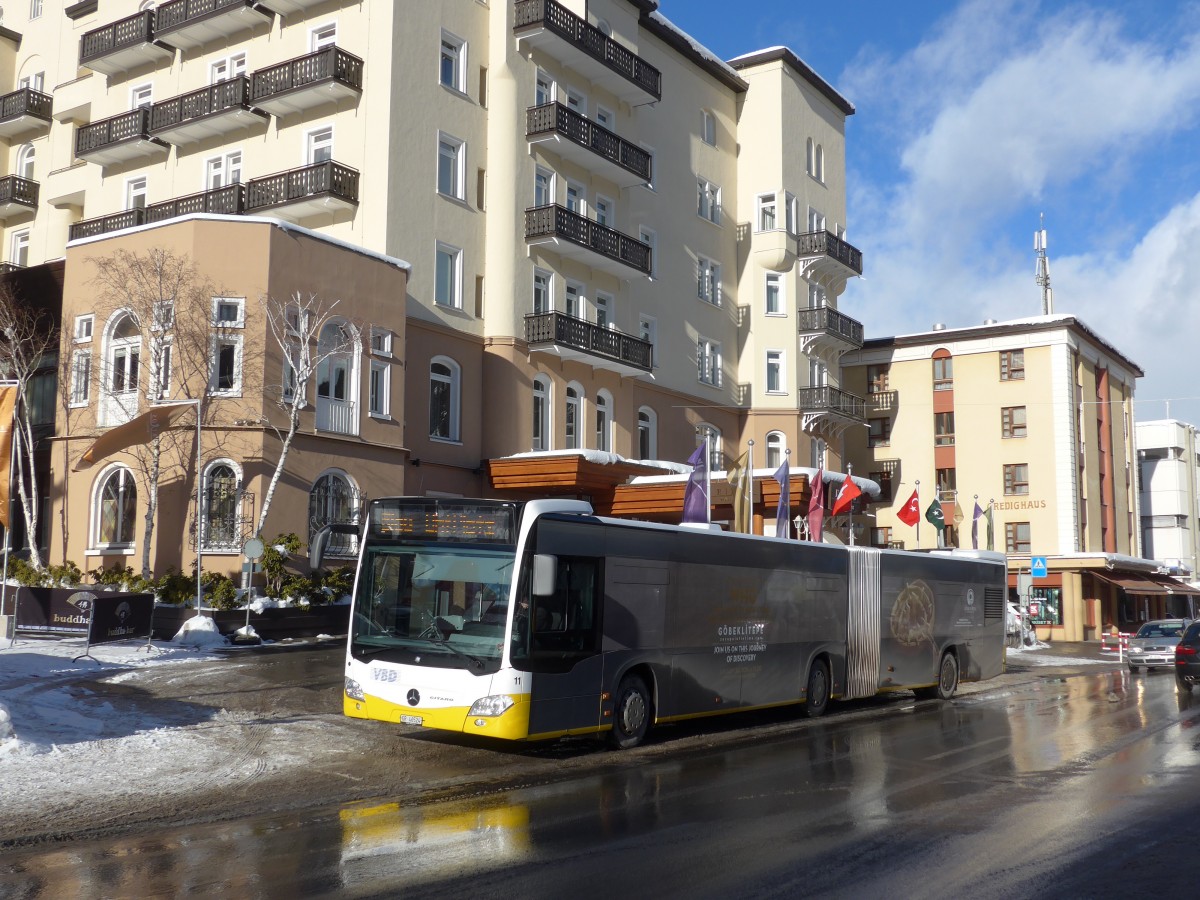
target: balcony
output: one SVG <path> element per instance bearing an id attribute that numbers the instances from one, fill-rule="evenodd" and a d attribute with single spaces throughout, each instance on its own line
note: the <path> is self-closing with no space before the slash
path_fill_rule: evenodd
<path id="1" fill-rule="evenodd" d="M 53 101 L 50 95 L 28 88 L 23 88 L 0 97 L 0 137 L 11 139 L 16 136 L 47 131 L 51 121 Z"/>
<path id="2" fill-rule="evenodd" d="M 180 96 L 156 103 L 151 108 L 150 131 L 153 136 L 178 146 L 209 138 L 226 136 L 250 126 L 267 122 L 270 115 L 249 106 L 250 82 L 246 76 L 239 76 Z"/>
<path id="3" fill-rule="evenodd" d="M 157 222 L 195 213 L 204 213 L 228 215 L 241 215 L 245 210 L 245 201 L 246 187 L 241 184 L 233 184 L 228 186 L 167 201 L 149 205 L 145 210 L 145 223 Z"/>
<path id="4" fill-rule="evenodd" d="M 824 306 L 813 308 L 799 308 L 798 315 L 801 353 L 816 355 L 828 364 L 834 363 L 841 354 L 853 349 L 860 349 L 863 345 L 863 327 L 861 323 L 831 307 Z"/>
<path id="5" fill-rule="evenodd" d="M 138 158 L 164 155 L 169 152 L 169 144 L 149 135 L 150 107 L 140 107 L 127 113 L 80 127 L 76 132 L 75 155 L 79 158 L 104 165 L 127 162 Z"/>
<path id="6" fill-rule="evenodd" d="M 552 103 L 527 109 L 527 137 L 531 144 L 535 144 L 598 174 L 622 187 L 628 187 L 649 182 L 651 177 L 651 157 L 649 153 L 560 103 Z"/>
<path id="7" fill-rule="evenodd" d="M 249 181 L 246 187 L 245 212 L 251 214 L 267 212 L 295 222 L 321 213 L 334 214 L 356 209 L 359 201 L 359 171 L 328 159 L 319 163 Z"/>
<path id="8" fill-rule="evenodd" d="M 69 241 L 92 237 L 144 224 L 146 211 L 142 208 L 135 208 L 107 216 L 85 220 L 72 224 L 69 228 Z"/>
<path id="9" fill-rule="evenodd" d="M 798 235 L 797 240 L 797 256 L 803 263 L 804 269 L 801 274 L 810 279 L 827 280 L 835 286 L 835 291 L 839 293 L 849 278 L 862 275 L 863 270 L 862 255 L 859 250 L 830 232 L 822 230 Z"/>
<path id="10" fill-rule="evenodd" d="M 597 223 L 560 205 L 555 204 L 527 209 L 525 213 L 525 235 L 527 243 L 533 245 L 550 245 L 562 256 L 581 260 L 592 267 L 619 276 L 628 276 L 631 268 L 649 277 L 651 270 L 651 249 L 648 245 L 606 226 Z"/>
<path id="11" fill-rule="evenodd" d="M 14 262 L 4 261 L 6 262 L 0 262 L 0 275 L 7 275 L 27 268 L 27 266 Z"/>
<path id="12" fill-rule="evenodd" d="M 318 431 L 349 435 L 355 435 L 359 434 L 356 404 L 352 401 L 340 400 L 318 396 L 316 406 L 316 420 L 315 424 Z"/>
<path id="13" fill-rule="evenodd" d="M 525 337 L 531 349 L 551 352 L 565 359 L 577 361 L 625 376 L 644 374 L 652 372 L 652 346 L 649 342 L 606 327 L 557 312 L 550 312 L 525 316 Z"/>
<path id="14" fill-rule="evenodd" d="M 11 175 L 0 179 L 0 220 L 6 220 L 11 217 L 23 214 L 30 214 L 37 211 L 39 196 L 39 182 Z"/>
<path id="15" fill-rule="evenodd" d="M 190 50 L 218 40 L 227 40 L 238 34 L 264 25 L 269 26 L 272 20 L 271 12 L 257 7 L 253 0 L 172 0 L 158 7 L 155 20 L 154 34 L 156 38 L 174 47 Z"/>
<path id="16" fill-rule="evenodd" d="M 798 393 L 798 407 L 802 417 L 802 427 L 805 432 L 822 437 L 828 441 L 837 437 L 847 428 L 853 425 L 866 425 L 866 404 L 864 399 L 830 386 L 802 388 Z"/>
<path id="17" fill-rule="evenodd" d="M 621 98 L 633 104 L 656 102 L 661 99 L 661 72 L 643 60 L 635 53 L 553 0 L 517 0 L 514 7 L 514 33 L 520 43 L 544 49 L 551 56 Z"/>
<path id="18" fill-rule="evenodd" d="M 107 75 L 118 75 L 144 66 L 172 61 L 175 50 L 154 40 L 154 10 L 147 10 L 85 33 L 80 40 L 79 65 Z"/>
<path id="19" fill-rule="evenodd" d="M 352 54 L 333 46 L 253 73 L 251 81 L 250 104 L 277 116 L 304 111 L 322 104 L 334 103 L 361 95 L 363 78 L 363 61 Z"/>
<path id="20" fill-rule="evenodd" d="M 279 15 L 285 15 L 300 12 L 328 1 L 326 0 L 260 0 L 259 5 L 269 9 Z"/>

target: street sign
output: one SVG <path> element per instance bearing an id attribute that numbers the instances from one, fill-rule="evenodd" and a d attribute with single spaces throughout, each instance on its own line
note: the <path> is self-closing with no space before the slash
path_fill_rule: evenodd
<path id="1" fill-rule="evenodd" d="M 1048 574 L 1047 563 L 1047 558 L 1044 556 L 1035 556 L 1031 558 L 1031 573 L 1033 578 L 1046 578 Z"/>
<path id="2" fill-rule="evenodd" d="M 1018 587 L 1018 596 L 1023 600 L 1028 600 L 1032 586 L 1032 576 L 1024 572 L 1020 572 L 1017 577 Z"/>

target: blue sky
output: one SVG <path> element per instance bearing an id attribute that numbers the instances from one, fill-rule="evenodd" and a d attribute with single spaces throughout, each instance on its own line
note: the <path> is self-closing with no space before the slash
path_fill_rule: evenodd
<path id="1" fill-rule="evenodd" d="M 1076 315 L 1145 371 L 1137 386 L 1135 415 L 1142 421 L 1172 417 L 1200 425 L 1200 64 L 1200 1 L 1040 3 L 1035 0 L 965 0 L 961 2 L 850 0 L 824 6 L 784 0 L 747 0 L 732 7 L 727 0 L 660 0 L 661 13 L 723 59 L 779 43 L 789 46 L 858 108 L 847 124 L 848 237 L 864 254 L 865 277 L 852 282 L 838 305 L 865 324 L 868 338 L 928 330 L 936 321 L 954 327 L 1041 314 L 1032 239 L 1042 212 L 1048 232 L 1055 313 Z"/>

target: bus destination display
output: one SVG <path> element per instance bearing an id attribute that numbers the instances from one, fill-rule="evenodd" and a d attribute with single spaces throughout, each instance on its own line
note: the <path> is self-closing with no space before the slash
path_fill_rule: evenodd
<path id="1" fill-rule="evenodd" d="M 370 533 L 375 537 L 423 541 L 439 541 L 461 543 L 487 543 L 516 544 L 516 504 L 509 503 L 447 504 L 431 499 L 384 499 L 372 502 L 370 516 Z"/>

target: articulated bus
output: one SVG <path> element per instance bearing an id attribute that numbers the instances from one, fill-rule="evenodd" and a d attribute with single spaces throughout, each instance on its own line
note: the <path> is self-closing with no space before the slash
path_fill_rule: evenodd
<path id="1" fill-rule="evenodd" d="M 636 747 L 654 724 L 797 703 L 809 716 L 821 716 L 831 699 L 852 699 L 905 688 L 927 698 L 950 699 L 961 681 L 991 678 L 1004 669 L 1006 573 L 1004 555 L 985 551 L 906 552 L 814 543 L 596 516 L 588 503 L 575 500 L 493 501 L 401 497 L 370 501 L 362 527 L 331 526 L 361 534 L 349 634 L 343 711 L 348 715 L 508 740 L 537 740 L 589 734 L 603 735 L 616 748 Z M 319 566 L 328 528 L 314 537 L 310 562 Z"/>

